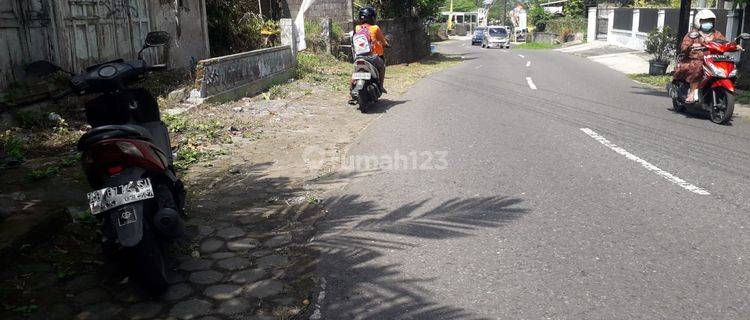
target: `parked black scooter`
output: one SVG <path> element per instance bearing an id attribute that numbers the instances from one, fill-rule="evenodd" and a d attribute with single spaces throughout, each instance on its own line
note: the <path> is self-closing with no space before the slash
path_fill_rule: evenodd
<path id="1" fill-rule="evenodd" d="M 88 201 L 93 215 L 101 222 L 102 244 L 105 255 L 118 258 L 127 268 L 131 277 L 151 294 L 160 294 L 168 286 L 163 245 L 183 235 L 182 217 L 185 213 L 185 190 L 183 184 L 175 174 L 168 130 L 161 120 L 158 104 L 154 96 L 146 89 L 128 88 L 130 84 L 144 79 L 148 72 L 167 69 L 165 65 L 148 66 L 141 53 L 148 48 L 163 46 L 169 42 L 170 36 L 165 32 L 150 32 L 147 37 L 145 46 L 138 55 L 138 59 L 130 61 L 120 59 L 88 67 L 85 71 L 72 77 L 69 88 L 52 98 L 56 100 L 72 94 L 78 95 L 99 94 L 85 105 L 87 120 L 93 128 L 78 141 L 78 149 L 82 154 L 82 166 L 92 187 L 96 190 L 88 194 Z M 26 71 L 36 75 L 53 73 L 62 69 L 46 60 L 29 64 Z"/>

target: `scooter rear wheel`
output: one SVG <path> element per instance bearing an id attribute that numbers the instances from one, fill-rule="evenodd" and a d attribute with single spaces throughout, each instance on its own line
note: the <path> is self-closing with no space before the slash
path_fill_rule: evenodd
<path id="1" fill-rule="evenodd" d="M 368 109 L 369 100 L 367 99 L 366 94 L 365 92 L 360 92 L 360 93 L 358 96 L 358 102 L 359 108 L 362 113 L 366 113 Z"/>
<path id="2" fill-rule="evenodd" d="M 723 88 L 717 88 L 715 92 L 718 104 L 717 106 L 713 106 L 710 112 L 711 121 L 717 124 L 724 124 L 728 123 L 731 119 L 733 115 L 734 110 L 735 98 L 734 93 L 730 92 Z"/>

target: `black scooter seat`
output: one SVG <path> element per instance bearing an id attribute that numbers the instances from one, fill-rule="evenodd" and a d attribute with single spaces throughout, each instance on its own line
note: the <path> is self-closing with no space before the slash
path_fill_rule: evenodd
<path id="1" fill-rule="evenodd" d="M 95 143 L 103 140 L 119 138 L 143 140 L 146 141 L 153 141 L 153 137 L 149 131 L 143 127 L 135 125 L 108 125 L 95 128 L 83 135 L 80 139 L 77 146 L 79 151 L 84 151 Z"/>

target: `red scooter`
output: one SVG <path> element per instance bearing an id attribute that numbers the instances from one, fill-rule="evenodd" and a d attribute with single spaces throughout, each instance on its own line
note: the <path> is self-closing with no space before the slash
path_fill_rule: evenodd
<path id="1" fill-rule="evenodd" d="M 694 48 L 690 50 L 705 52 L 703 67 L 705 74 L 699 86 L 698 99 L 693 103 L 687 103 L 686 100 L 690 86 L 686 81 L 675 79 L 666 86 L 673 102 L 674 111 L 684 112 L 689 108 L 709 112 L 711 121 L 718 124 L 725 124 L 732 118 L 735 101 L 735 82 L 737 78 L 737 65 L 740 61 L 741 55 L 741 49 L 737 44 L 742 40 L 750 39 L 750 34 L 743 33 L 733 42 L 719 40 L 705 43 L 704 46 Z M 700 36 L 698 32 L 691 32 L 688 36 L 694 39 Z M 682 56 L 678 56 L 677 61 L 682 60 Z"/>

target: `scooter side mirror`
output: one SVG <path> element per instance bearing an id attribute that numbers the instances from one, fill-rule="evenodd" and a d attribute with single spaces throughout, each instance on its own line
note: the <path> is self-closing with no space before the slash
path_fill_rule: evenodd
<path id="1" fill-rule="evenodd" d="M 138 52 L 138 58 L 142 60 L 144 50 L 154 47 L 159 47 L 164 46 L 169 43 L 171 37 L 169 33 L 164 31 L 152 31 L 147 34 L 143 48 Z"/>
<path id="2" fill-rule="evenodd" d="M 149 32 L 145 40 L 145 46 L 150 47 L 156 47 L 163 46 L 169 43 L 170 39 L 170 33 L 163 31 L 153 31 Z"/>
<path id="3" fill-rule="evenodd" d="M 739 35 L 739 38 L 743 40 L 750 40 L 750 34 L 747 33 L 743 33 Z"/>
<path id="4" fill-rule="evenodd" d="M 697 32 L 690 32 L 688 35 L 688 37 L 692 39 L 696 39 L 700 37 L 700 34 Z"/>
<path id="5" fill-rule="evenodd" d="M 50 75 L 56 72 L 61 70 L 62 68 L 48 61 L 44 60 L 39 60 L 41 61 L 36 61 L 29 64 L 25 67 L 25 70 L 28 75 L 36 77 L 42 77 Z"/>

